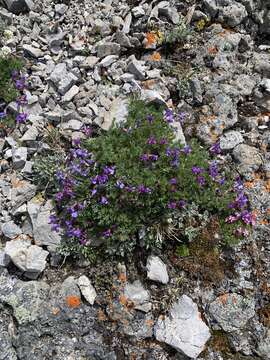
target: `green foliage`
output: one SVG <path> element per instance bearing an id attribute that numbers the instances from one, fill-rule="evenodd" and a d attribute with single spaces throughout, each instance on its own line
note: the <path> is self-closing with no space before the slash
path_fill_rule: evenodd
<path id="1" fill-rule="evenodd" d="M 7 104 L 8 103 L 12 101 L 15 100 L 18 94 L 11 77 L 14 70 L 21 70 L 23 65 L 21 60 L 13 56 L 11 56 L 7 58 L 0 58 L 0 98 L 4 100 Z"/>
<path id="2" fill-rule="evenodd" d="M 57 171 L 64 167 L 65 157 L 63 152 L 57 152 L 53 154 L 44 154 L 36 156 L 34 161 L 33 170 L 33 182 L 37 185 L 39 190 L 44 192 L 47 196 L 55 193 L 59 189 L 59 185 L 55 176 Z"/>
<path id="3" fill-rule="evenodd" d="M 188 246 L 185 244 L 180 244 L 182 245 L 178 245 L 176 249 L 176 255 L 180 257 L 185 257 L 189 256 L 190 253 L 189 250 Z"/>
<path id="4" fill-rule="evenodd" d="M 220 241 L 224 241 L 223 230 L 226 226 L 227 239 L 234 238 L 235 225 L 228 224 L 224 221 L 231 213 L 229 206 L 235 198 L 232 173 L 227 169 L 219 168 L 219 174 L 214 179 L 210 172 L 210 165 L 212 159 L 208 152 L 195 140 L 191 142 L 191 154 L 176 141 L 173 126 L 164 119 L 163 109 L 152 106 L 146 106 L 143 102 L 135 100 L 130 103 L 128 120 L 124 123 L 114 127 L 99 137 L 89 139 L 80 145 L 79 149 L 74 149 L 66 166 L 65 178 L 62 182 L 62 188 L 56 196 L 56 206 L 58 219 L 54 225 L 61 226 L 65 234 L 65 245 L 74 244 L 74 240 L 82 243 L 81 248 L 90 247 L 97 242 L 101 243 L 107 252 L 122 255 L 132 252 L 138 244 L 150 249 L 164 246 L 164 240 L 192 242 L 208 224 L 209 219 L 213 217 L 220 219 L 215 234 Z M 200 183 L 199 175 L 194 173 L 194 166 L 200 169 L 204 183 Z"/>
<path id="5" fill-rule="evenodd" d="M 170 30 L 166 31 L 164 35 L 164 43 L 168 45 L 180 44 L 182 45 L 186 42 L 188 38 L 192 33 L 190 26 L 186 24 L 184 19 L 181 19 L 179 23 Z"/>

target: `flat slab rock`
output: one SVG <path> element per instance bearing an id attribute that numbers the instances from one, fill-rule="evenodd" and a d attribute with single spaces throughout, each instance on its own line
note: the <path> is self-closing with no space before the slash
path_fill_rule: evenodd
<path id="1" fill-rule="evenodd" d="M 183 295 L 173 306 L 168 317 L 167 315 L 164 320 L 159 319 L 155 327 L 155 336 L 158 341 L 164 342 L 174 348 L 181 353 L 191 358 L 196 359 L 203 350 L 206 343 L 209 339 L 211 335 L 208 326 L 202 321 L 200 313 L 196 304 L 187 295 Z"/>

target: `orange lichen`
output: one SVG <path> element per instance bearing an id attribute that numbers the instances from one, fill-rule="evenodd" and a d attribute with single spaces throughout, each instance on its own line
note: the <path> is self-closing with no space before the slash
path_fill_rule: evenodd
<path id="1" fill-rule="evenodd" d="M 129 300 L 125 297 L 126 296 L 122 294 L 119 296 L 119 300 L 120 304 L 125 305 L 123 306 L 127 305 L 128 301 Z"/>
<path id="2" fill-rule="evenodd" d="M 157 38 L 156 34 L 152 32 L 149 32 L 146 34 L 147 46 L 150 46 L 156 43 L 157 42 Z"/>
<path id="3" fill-rule="evenodd" d="M 127 277 L 125 273 L 123 273 L 123 272 L 119 274 L 119 281 L 122 282 L 126 282 L 127 281 Z"/>
<path id="4" fill-rule="evenodd" d="M 218 298 L 220 302 L 224 305 L 226 305 L 228 301 L 228 294 L 223 294 L 225 295 L 222 295 Z"/>
<path id="5" fill-rule="evenodd" d="M 218 52 L 218 50 L 216 46 L 208 48 L 208 53 L 212 55 L 216 55 Z"/>
<path id="6" fill-rule="evenodd" d="M 159 52 L 155 52 L 151 55 L 150 59 L 153 61 L 159 62 L 161 60 L 161 56 Z"/>
<path id="7" fill-rule="evenodd" d="M 107 318 L 103 310 L 101 309 L 99 309 L 97 315 L 99 321 L 105 321 Z"/>
<path id="8" fill-rule="evenodd" d="M 71 308 L 76 308 L 80 306 L 81 302 L 80 297 L 75 295 L 69 295 L 71 296 L 67 296 L 66 299 L 67 306 Z"/>

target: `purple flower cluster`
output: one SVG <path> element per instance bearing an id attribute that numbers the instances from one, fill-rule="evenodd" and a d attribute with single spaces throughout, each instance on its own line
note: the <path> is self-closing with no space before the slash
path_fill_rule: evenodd
<path id="1" fill-rule="evenodd" d="M 168 207 L 170 210 L 181 209 L 185 207 L 186 205 L 186 201 L 184 200 L 173 200 L 168 203 Z"/>
<path id="2" fill-rule="evenodd" d="M 24 106 L 27 105 L 27 98 L 24 92 L 27 88 L 26 77 L 22 75 L 19 71 L 13 71 L 12 74 L 12 79 L 14 83 L 16 88 L 20 94 L 17 98 L 16 100 L 17 108 L 18 113 L 16 117 L 16 123 L 19 124 L 23 124 L 27 121 L 28 117 L 28 115 L 24 110 Z"/>

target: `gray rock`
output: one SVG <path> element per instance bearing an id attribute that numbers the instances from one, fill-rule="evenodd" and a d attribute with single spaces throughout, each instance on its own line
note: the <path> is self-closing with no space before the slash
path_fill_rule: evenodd
<path id="1" fill-rule="evenodd" d="M 234 27 L 242 23 L 243 21 L 248 15 L 244 5 L 240 4 L 237 2 L 231 1 L 231 4 L 227 6 L 220 5 L 219 8 L 218 17 L 219 21 L 224 22 L 222 23 L 227 24 L 230 26 Z M 221 3 L 223 1 L 222 0 L 219 2 Z"/>
<path id="2" fill-rule="evenodd" d="M 132 13 L 135 18 L 137 18 L 141 17 L 145 15 L 145 12 L 142 6 L 135 6 L 134 8 L 133 6 Z"/>
<path id="3" fill-rule="evenodd" d="M 240 163 L 239 168 L 240 171 L 243 172 L 247 171 L 252 170 L 256 171 L 262 164 L 263 163 L 261 154 L 257 148 L 244 144 L 240 144 L 235 147 L 233 151 L 233 155 L 236 161 Z"/>
<path id="4" fill-rule="evenodd" d="M 157 340 L 165 343 L 175 348 L 176 350 L 192 359 L 196 359 L 203 350 L 206 343 L 210 337 L 210 332 L 208 327 L 202 320 L 196 304 L 187 295 L 183 295 L 173 306 L 170 311 L 170 315 L 166 316 L 164 320 L 160 319 L 157 322 L 155 326 L 155 336 Z"/>
<path id="5" fill-rule="evenodd" d="M 44 52 L 39 49 L 30 45 L 25 44 L 24 46 L 23 44 L 23 49 L 26 53 L 35 58 L 39 58 L 43 56 L 44 54 L 42 53 Z"/>
<path id="6" fill-rule="evenodd" d="M 264 360 L 269 360 L 270 358 L 270 330 L 268 330 L 265 337 L 259 341 L 258 347 L 256 351 L 259 356 Z"/>
<path id="7" fill-rule="evenodd" d="M 32 223 L 33 229 L 33 234 L 34 240 L 36 245 L 43 246 L 48 246 L 48 249 L 53 251 L 60 244 L 61 238 L 60 234 L 56 232 L 51 230 L 51 226 L 49 223 L 49 219 L 51 212 L 53 208 L 51 201 L 47 201 L 43 207 L 41 203 L 32 201 L 27 203 L 27 209 Z"/>
<path id="8" fill-rule="evenodd" d="M 46 259 L 49 253 L 49 252 L 44 250 L 36 245 L 31 245 L 31 240 L 12 240 L 7 242 L 5 248 L 5 252 L 10 258 L 14 265 L 24 272 L 26 277 L 33 279 L 37 278 L 41 272 L 45 269 L 46 265 Z"/>
<path id="9" fill-rule="evenodd" d="M 21 147 L 17 148 L 13 148 L 12 151 L 12 159 L 14 168 L 17 169 L 23 168 L 27 159 L 27 148 L 25 147 Z"/>
<path id="10" fill-rule="evenodd" d="M 149 256 L 147 260 L 146 269 L 147 267 L 147 277 L 153 281 L 157 281 L 161 283 L 166 284 L 169 282 L 169 278 L 166 265 L 159 257 L 155 256 Z"/>
<path id="11" fill-rule="evenodd" d="M 10 262 L 10 258 L 7 255 L 3 250 L 0 250 L 0 267 L 6 267 L 8 266 Z"/>
<path id="12" fill-rule="evenodd" d="M 99 66 L 106 67 L 108 67 L 114 63 L 119 57 L 116 55 L 109 55 L 107 56 L 103 59 L 102 60 L 99 64 Z"/>
<path id="13" fill-rule="evenodd" d="M 95 65 L 99 62 L 100 59 L 98 57 L 94 56 L 88 56 L 81 65 L 82 68 L 89 69 L 93 69 Z"/>
<path id="14" fill-rule="evenodd" d="M 8 304 L 13 309 L 14 315 L 19 325 L 25 325 L 30 323 L 34 321 L 40 317 L 44 311 L 45 305 L 48 300 L 49 286 L 45 282 L 39 281 L 40 282 L 34 281 L 24 282 L 19 280 L 15 282 L 8 279 L 2 278 L 0 276 L 0 285 L 1 291 L 0 300 Z"/>
<path id="15" fill-rule="evenodd" d="M 22 232 L 19 226 L 18 226 L 12 221 L 10 221 L 3 224 L 1 229 L 4 236 L 9 239 L 13 239 L 22 234 Z"/>
<path id="16" fill-rule="evenodd" d="M 220 138 L 220 146 L 221 150 L 229 150 L 233 149 L 238 145 L 244 141 L 243 137 L 241 133 L 237 131 L 232 130 L 227 132 Z"/>
<path id="17" fill-rule="evenodd" d="M 36 186 L 26 181 L 20 181 L 17 186 L 12 188 L 11 193 L 11 200 L 12 212 L 13 212 L 23 204 L 33 198 L 36 192 Z"/>
<path id="18" fill-rule="evenodd" d="M 95 289 L 91 283 L 88 277 L 84 275 L 83 275 L 79 277 L 78 281 L 78 285 L 80 289 L 82 294 L 89 304 L 92 305 L 94 304 L 97 294 Z"/>
<path id="19" fill-rule="evenodd" d="M 103 58 L 109 55 L 120 55 L 121 50 L 121 46 L 119 44 L 111 42 L 106 43 L 100 44 L 96 46 L 97 57 L 99 58 Z"/>
<path id="20" fill-rule="evenodd" d="M 270 111 L 270 79 L 264 78 L 260 83 L 257 89 L 255 90 L 254 95 L 256 104 L 261 108 L 266 111 Z"/>
<path id="21" fill-rule="evenodd" d="M 254 65 L 254 70 L 259 73 L 266 77 L 270 78 L 270 53 L 264 52 L 266 53 L 256 53 L 256 51 L 253 55 L 252 61 Z"/>
<path id="22" fill-rule="evenodd" d="M 228 332 L 232 332 L 244 328 L 246 324 L 251 318 L 255 316 L 255 303 L 254 299 L 242 296 L 238 294 L 230 293 L 221 296 L 211 303 L 209 307 L 209 312 L 211 315 L 224 331 Z"/>
<path id="23" fill-rule="evenodd" d="M 21 138 L 20 141 L 24 142 L 25 141 L 35 141 L 37 139 L 39 132 L 36 126 L 35 127 L 34 125 L 30 127 L 24 134 Z"/>
<path id="24" fill-rule="evenodd" d="M 150 301 L 149 303 L 150 297 L 150 295 L 148 291 L 144 289 L 144 288 L 142 284 L 139 280 L 137 280 L 132 283 L 128 283 L 125 285 L 124 292 L 125 297 L 129 300 L 133 302 L 134 306 L 135 309 L 146 312 L 150 311 L 152 307 Z"/>
<path id="25" fill-rule="evenodd" d="M 33 9 L 34 8 L 34 4 L 32 0 L 3 0 L 4 3 L 9 11 L 15 14 L 19 14 L 19 13 L 28 11 Z"/>
<path id="26" fill-rule="evenodd" d="M 62 98 L 62 101 L 65 102 L 70 102 L 79 92 L 79 87 L 75 85 L 73 85 L 65 94 Z"/>
<path id="27" fill-rule="evenodd" d="M 73 73 L 67 71 L 67 68 L 65 63 L 60 63 L 55 66 L 55 67 L 53 71 L 50 76 L 50 79 L 56 86 L 61 95 L 63 95 L 75 84 L 78 79 Z"/>
<path id="28" fill-rule="evenodd" d="M 167 18 L 175 25 L 179 23 L 180 19 L 179 15 L 176 8 L 175 7 L 171 7 L 169 2 L 167 1 L 161 1 L 158 5 L 158 11 L 159 15 L 165 16 Z"/>
<path id="29" fill-rule="evenodd" d="M 132 56 L 129 63 L 128 62 L 127 71 L 128 72 L 134 75 L 136 79 L 140 80 L 144 80 L 145 78 L 145 71 L 143 65 L 142 65 L 143 63 L 137 60 L 133 54 Z"/>

